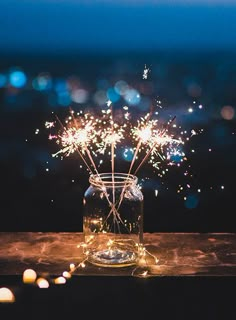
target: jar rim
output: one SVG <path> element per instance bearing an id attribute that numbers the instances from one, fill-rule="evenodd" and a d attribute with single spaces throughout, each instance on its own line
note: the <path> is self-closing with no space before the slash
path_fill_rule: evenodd
<path id="1" fill-rule="evenodd" d="M 137 184 L 138 180 L 137 176 L 136 176 L 132 174 L 115 172 L 116 173 L 106 172 L 108 173 L 104 173 L 92 174 L 90 175 L 89 180 L 90 184 L 101 187 L 119 187 L 128 186 L 132 185 Z"/>

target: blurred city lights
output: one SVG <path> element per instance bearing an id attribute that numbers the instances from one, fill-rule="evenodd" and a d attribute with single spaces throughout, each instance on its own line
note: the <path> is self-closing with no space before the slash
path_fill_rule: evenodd
<path id="1" fill-rule="evenodd" d="M 228 120 L 232 120 L 234 117 L 235 112 L 233 107 L 228 105 L 226 106 L 224 106 L 221 110 L 220 112 L 223 119 Z"/>
<path id="2" fill-rule="evenodd" d="M 107 100 L 107 96 L 105 91 L 103 90 L 100 90 L 96 91 L 93 98 L 95 103 L 99 105 L 100 106 L 104 105 L 105 104 Z"/>
<path id="3" fill-rule="evenodd" d="M 71 96 L 72 101 L 76 102 L 74 103 L 79 103 L 81 104 L 86 102 L 88 98 L 89 94 L 88 93 L 85 89 L 75 89 L 77 90 L 73 90 Z"/>
<path id="4" fill-rule="evenodd" d="M 24 87 L 25 83 L 26 85 L 27 79 L 26 75 L 23 71 L 19 70 L 14 70 L 16 71 L 12 71 L 9 76 L 9 81 L 12 86 L 16 88 L 20 88 Z"/>
<path id="5" fill-rule="evenodd" d="M 71 97 L 68 91 L 59 91 L 58 94 L 57 101 L 59 105 L 66 107 L 70 105 L 71 103 Z"/>
<path id="6" fill-rule="evenodd" d="M 126 91 L 124 97 L 125 101 L 130 105 L 138 105 L 140 101 L 141 98 L 139 92 L 135 89 L 130 89 Z"/>
<path id="7" fill-rule="evenodd" d="M 68 84 L 66 80 L 67 79 L 61 78 L 55 78 L 53 84 L 55 85 L 53 85 L 55 90 L 57 90 L 55 91 L 59 93 L 62 92 L 67 92 L 69 88 Z"/>
<path id="8" fill-rule="evenodd" d="M 39 91 L 50 90 L 52 87 L 52 81 L 51 77 L 49 73 L 42 73 L 37 76 L 37 77 L 33 79 L 32 84 L 32 85 L 34 89 Z"/>
<path id="9" fill-rule="evenodd" d="M 118 80 L 120 81 L 117 81 L 114 87 L 115 91 L 120 95 L 125 95 L 127 91 L 129 88 L 128 84 L 124 81 L 122 80 Z"/>
<path id="10" fill-rule="evenodd" d="M 109 99 L 112 103 L 113 101 L 113 103 L 118 101 L 120 99 L 120 95 L 116 92 L 117 91 L 112 88 L 109 88 L 106 93 L 107 97 L 107 99 Z"/>

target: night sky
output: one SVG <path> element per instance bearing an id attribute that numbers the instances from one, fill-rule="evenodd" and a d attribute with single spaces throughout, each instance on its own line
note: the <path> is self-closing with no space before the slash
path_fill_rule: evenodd
<path id="1" fill-rule="evenodd" d="M 46 53 L 54 54 L 75 51 L 81 51 L 93 53 L 98 52 L 115 53 L 120 51 L 135 50 L 142 52 L 157 50 L 176 49 L 187 50 L 222 50 L 235 49 L 236 45 L 234 40 L 236 29 L 235 21 L 236 11 L 235 1 L 154 1 L 81 1 L 73 0 L 65 1 L 43 0 L 37 1 L 27 0 L 23 1 L 9 0 L 2 0 L 0 4 L 0 48 L 2 52 L 12 53 L 16 52 L 41 54 Z"/>

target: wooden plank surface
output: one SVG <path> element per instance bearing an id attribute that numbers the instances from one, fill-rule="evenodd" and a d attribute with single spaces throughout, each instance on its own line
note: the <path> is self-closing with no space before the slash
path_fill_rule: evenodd
<path id="1" fill-rule="evenodd" d="M 144 244 L 147 251 L 146 260 L 136 266 L 121 268 L 103 268 L 92 265 L 86 261 L 84 268 L 78 265 L 85 259 L 82 248 L 80 245 L 83 241 L 83 234 L 72 232 L 0 232 L 0 275 L 22 275 L 25 269 L 30 268 L 35 270 L 39 274 L 55 276 L 61 275 L 65 271 L 70 271 L 70 264 L 74 264 L 76 267 L 72 274 L 77 275 L 99 275 L 104 276 L 108 275 L 137 276 L 204 276 L 236 276 L 236 234 L 232 233 L 144 233 Z M 154 256 L 157 260 L 155 264 Z"/>

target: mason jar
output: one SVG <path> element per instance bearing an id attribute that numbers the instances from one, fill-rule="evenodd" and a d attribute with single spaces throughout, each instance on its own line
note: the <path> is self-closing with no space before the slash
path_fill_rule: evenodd
<path id="1" fill-rule="evenodd" d="M 139 251 L 140 247 L 143 243 L 143 195 L 138 184 L 138 178 L 134 175 L 123 173 L 102 173 L 89 176 L 89 186 L 84 195 L 83 204 L 83 231 L 87 257 L 89 262 L 96 265 L 106 267 L 123 267 L 133 265 L 137 263 L 139 258 Z"/>

